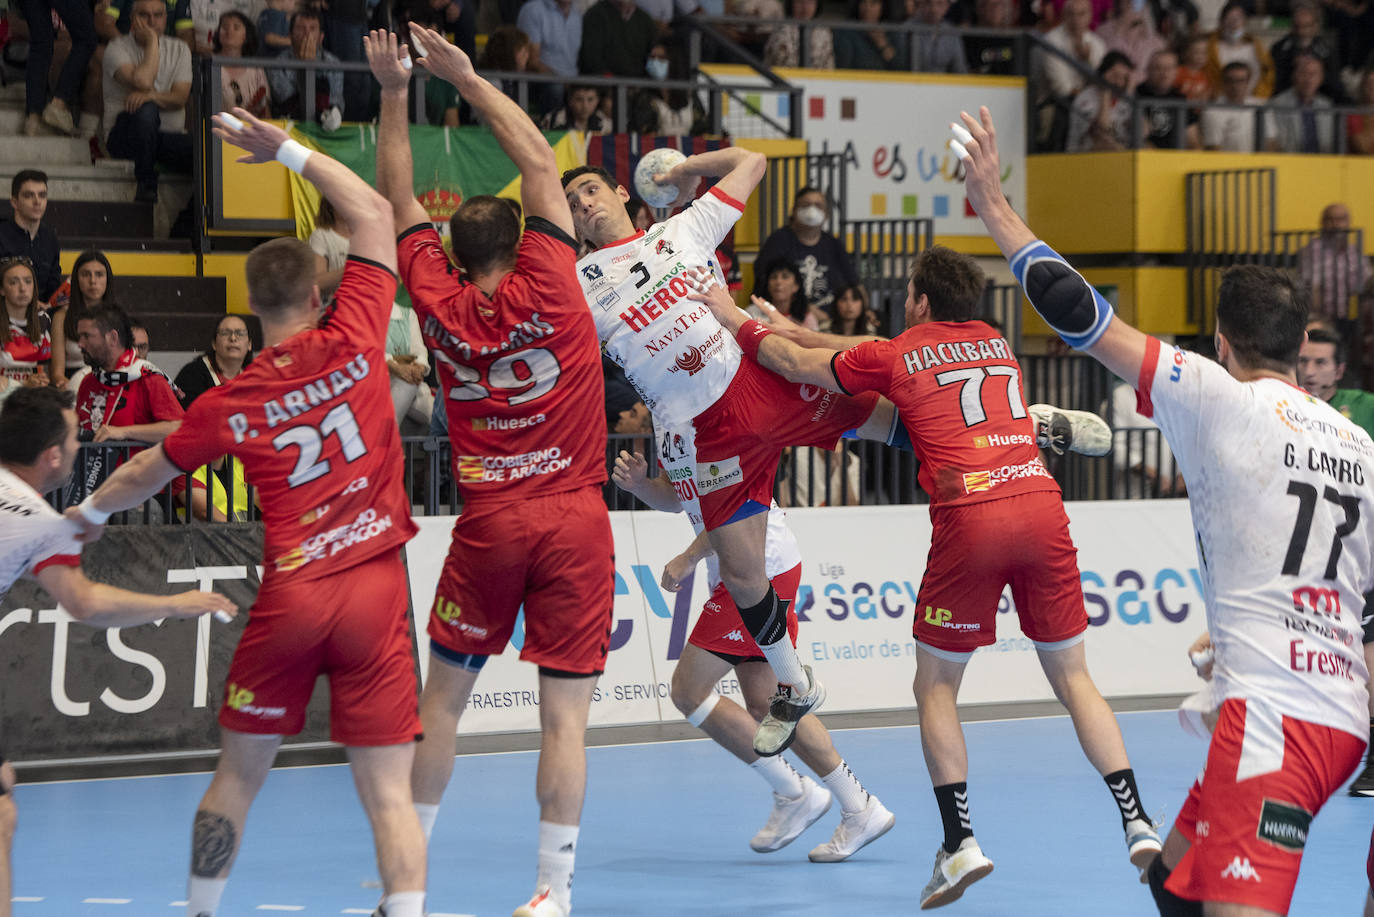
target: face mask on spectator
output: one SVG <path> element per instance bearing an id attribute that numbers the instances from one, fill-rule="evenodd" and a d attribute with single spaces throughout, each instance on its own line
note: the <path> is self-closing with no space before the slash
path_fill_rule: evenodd
<path id="1" fill-rule="evenodd" d="M 666 59 L 656 58 L 651 58 L 646 61 L 646 71 L 649 76 L 656 80 L 664 80 L 668 77 L 669 63 Z"/>
<path id="2" fill-rule="evenodd" d="M 1224 38 L 1229 42 L 1235 43 L 1241 41 L 1245 34 L 1244 29 L 1237 29 L 1225 33 Z"/>
<path id="3" fill-rule="evenodd" d="M 809 205 L 798 209 L 796 215 L 798 222 L 805 226 L 813 228 L 821 226 L 824 223 L 825 217 L 824 211 L 821 207 L 813 205 Z"/>

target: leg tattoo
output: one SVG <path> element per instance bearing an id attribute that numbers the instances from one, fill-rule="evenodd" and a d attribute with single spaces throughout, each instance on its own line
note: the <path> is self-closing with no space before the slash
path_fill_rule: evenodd
<path id="1" fill-rule="evenodd" d="M 227 867 L 234 857 L 237 844 L 237 832 L 230 819 L 222 815 L 200 809 L 196 814 L 193 827 L 192 861 L 191 868 L 192 875 L 205 878 L 215 878 Z"/>

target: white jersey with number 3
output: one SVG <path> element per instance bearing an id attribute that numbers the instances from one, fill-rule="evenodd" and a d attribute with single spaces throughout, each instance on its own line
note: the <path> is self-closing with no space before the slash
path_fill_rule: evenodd
<path id="1" fill-rule="evenodd" d="M 1140 411 L 1160 424 L 1187 484 L 1215 656 L 1213 690 L 1216 701 L 1254 698 L 1282 715 L 1368 737 L 1368 673 L 1362 650 L 1363 594 L 1374 585 L 1374 446 L 1366 432 L 1320 400 L 1277 378 L 1240 382 L 1215 362 L 1164 345 L 1150 338 L 1138 390 Z"/>
<path id="2" fill-rule="evenodd" d="M 654 416 L 670 424 L 684 424 L 711 405 L 724 393 L 739 366 L 741 352 L 733 337 L 724 330 L 706 305 L 687 299 L 690 289 L 684 274 L 691 268 L 709 268 L 722 287 L 725 282 L 714 252 L 741 214 L 744 206 L 714 187 L 684 211 L 640 233 L 597 250 L 578 260 L 579 280 L 605 353 L 622 368 Z"/>
<path id="3" fill-rule="evenodd" d="M 5 468 L 0 467 L 0 598 L 20 576 L 33 576 L 49 565 L 80 566 L 81 545 L 76 541 L 77 527 L 54 510 L 32 487 Z"/>

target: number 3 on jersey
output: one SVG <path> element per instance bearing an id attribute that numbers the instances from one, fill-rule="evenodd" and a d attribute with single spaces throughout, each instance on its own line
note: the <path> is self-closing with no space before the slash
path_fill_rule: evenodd
<path id="1" fill-rule="evenodd" d="M 546 348 L 531 348 L 504 356 L 492 362 L 487 369 L 485 386 L 479 370 L 452 361 L 439 356 L 453 371 L 459 384 L 450 389 L 448 396 L 451 400 L 470 401 L 493 397 L 492 389 L 515 393 L 506 395 L 507 404 L 514 406 L 533 401 L 556 387 L 562 369 L 555 355 Z"/>

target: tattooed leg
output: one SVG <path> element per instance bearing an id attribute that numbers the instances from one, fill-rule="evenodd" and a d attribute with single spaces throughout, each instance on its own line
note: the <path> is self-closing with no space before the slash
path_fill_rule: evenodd
<path id="1" fill-rule="evenodd" d="M 193 827 L 191 870 L 192 875 L 205 878 L 216 878 L 227 871 L 237 852 L 239 835 L 234 823 L 226 816 L 200 809 L 196 814 Z"/>

